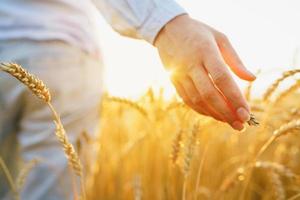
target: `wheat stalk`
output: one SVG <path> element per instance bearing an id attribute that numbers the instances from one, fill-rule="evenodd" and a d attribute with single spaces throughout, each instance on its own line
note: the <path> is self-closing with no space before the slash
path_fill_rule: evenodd
<path id="1" fill-rule="evenodd" d="M 268 147 L 278 138 L 292 131 L 299 130 L 300 130 L 300 120 L 298 119 L 296 120 L 294 120 L 288 123 L 284 124 L 273 132 L 272 136 L 268 139 L 260 149 L 256 156 L 255 155 L 255 160 L 264 152 L 265 152 Z"/>
<path id="2" fill-rule="evenodd" d="M 15 199 L 16 200 L 20 200 L 20 197 L 17 187 L 14 182 L 11 174 L 4 161 L 0 155 L 0 167 L 4 173 L 5 176 L 7 180 L 12 192 Z"/>
<path id="3" fill-rule="evenodd" d="M 118 97 L 107 97 L 106 100 L 111 102 L 115 102 L 127 105 L 135 109 L 141 113 L 141 114 L 147 118 L 148 117 L 148 113 L 147 113 L 146 109 L 145 109 L 137 103 L 127 99 Z"/>
<path id="4" fill-rule="evenodd" d="M 60 142 L 63 147 L 63 149 L 74 171 L 77 176 L 82 177 L 82 167 L 78 156 L 72 144 L 69 142 L 67 137 L 65 131 L 60 122 L 54 121 L 55 125 L 56 125 L 56 129 L 55 133 Z"/>
<path id="5" fill-rule="evenodd" d="M 184 179 L 182 196 L 182 200 L 184 200 L 186 199 L 187 185 L 187 180 L 190 169 L 191 161 L 193 157 L 196 140 L 199 129 L 199 122 L 196 122 L 193 126 L 191 133 L 188 138 L 188 140 L 186 146 L 184 158 L 183 165 L 183 169 Z"/>
<path id="6" fill-rule="evenodd" d="M 223 181 L 220 187 L 220 191 L 221 193 L 228 192 L 229 190 L 234 188 L 237 184 L 239 182 L 244 180 L 245 174 L 247 170 L 254 168 L 265 170 L 266 172 L 270 172 L 271 171 L 283 177 L 285 177 L 289 179 L 297 181 L 300 180 L 300 176 L 291 171 L 289 168 L 281 164 L 273 162 L 267 161 L 258 161 L 254 163 L 251 163 L 243 167 L 240 167 L 225 179 Z"/>
<path id="7" fill-rule="evenodd" d="M 294 70 L 290 70 L 283 73 L 281 77 L 276 80 L 275 81 L 266 91 L 263 96 L 263 100 L 266 101 L 268 101 L 270 97 L 276 89 L 277 89 L 281 82 L 282 82 L 289 77 L 294 75 L 300 72 L 300 69 L 296 69 Z"/>
<path id="8" fill-rule="evenodd" d="M 271 170 L 271 171 L 268 172 L 268 176 L 271 188 L 272 194 L 272 199 L 277 200 L 285 200 L 286 198 L 285 190 L 282 182 L 279 175 L 275 172 Z"/>
<path id="9" fill-rule="evenodd" d="M 263 145 L 259 150 L 257 154 L 255 155 L 253 160 L 252 163 L 256 163 L 257 160 L 267 149 L 276 139 L 292 131 L 300 129 L 300 120 L 294 120 L 290 122 L 285 124 L 284 124 L 276 130 L 274 131 L 272 135 Z M 244 188 L 242 192 L 242 198 L 244 197 L 246 188 L 247 188 L 249 182 L 250 176 L 246 181 L 245 187 Z M 251 177 L 251 173 L 250 171 L 250 175 Z"/>
<path id="10" fill-rule="evenodd" d="M 27 177 L 28 177 L 28 175 L 33 168 L 39 163 L 39 160 L 38 159 L 34 159 L 30 161 L 29 161 L 20 172 L 16 180 L 16 185 L 19 190 L 23 187 Z"/>
<path id="11" fill-rule="evenodd" d="M 300 176 L 291 171 L 292 170 L 285 166 L 281 164 L 273 162 L 265 161 L 259 161 L 255 163 L 254 167 L 257 168 L 263 169 L 267 171 L 271 171 L 270 170 L 278 174 L 283 177 L 285 177 L 289 179 L 297 181 L 298 180 L 300 180 Z"/>
<path id="12" fill-rule="evenodd" d="M 240 167 L 238 168 L 228 176 L 224 179 L 219 189 L 220 192 L 222 193 L 227 192 L 231 189 L 232 189 L 236 186 L 238 182 L 244 180 L 244 179 L 240 177 L 244 177 L 245 173 L 245 172 L 248 168 L 248 166 L 244 167 Z"/>
<path id="13" fill-rule="evenodd" d="M 51 103 L 51 95 L 49 90 L 43 82 L 35 76 L 30 73 L 24 69 L 20 65 L 13 63 L 0 63 L 0 69 L 8 73 L 16 78 L 30 89 L 38 98 L 42 100 L 47 104 L 51 111 L 53 115 L 55 126 L 56 124 L 56 129 L 55 133 L 61 144 L 63 148 L 68 161 L 76 175 L 78 175 L 81 181 L 81 187 L 83 198 L 85 200 L 85 191 L 83 183 L 82 170 L 81 163 L 77 154 L 73 146 L 69 141 L 66 134 L 62 124 L 59 116 Z"/>
<path id="14" fill-rule="evenodd" d="M 208 152 L 208 149 L 210 145 L 210 143 L 206 144 L 206 145 L 202 154 L 202 157 L 200 162 L 198 171 L 197 176 L 195 188 L 195 191 L 197 191 L 195 194 L 195 199 L 199 198 L 198 197 L 198 189 L 200 185 L 200 182 L 202 175 L 204 164 L 206 160 Z"/>
<path id="15" fill-rule="evenodd" d="M 296 83 L 293 84 L 293 85 L 283 92 L 275 99 L 274 104 L 274 105 L 279 102 L 283 99 L 290 94 L 294 92 L 300 88 L 300 80 L 297 80 Z"/>
<path id="16" fill-rule="evenodd" d="M 289 198 L 288 200 L 295 200 L 300 198 L 300 193 L 297 193 L 297 194 Z"/>

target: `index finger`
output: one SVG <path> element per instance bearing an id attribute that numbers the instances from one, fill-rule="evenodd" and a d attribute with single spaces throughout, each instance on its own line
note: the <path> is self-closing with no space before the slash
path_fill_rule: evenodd
<path id="1" fill-rule="evenodd" d="M 224 96 L 234 111 L 237 116 L 242 122 L 247 122 L 250 118 L 250 109 L 246 101 L 239 88 L 233 79 L 224 60 L 223 59 L 217 44 L 214 42 L 205 49 L 204 62 L 204 66 L 210 75 L 213 82 L 220 91 Z"/>

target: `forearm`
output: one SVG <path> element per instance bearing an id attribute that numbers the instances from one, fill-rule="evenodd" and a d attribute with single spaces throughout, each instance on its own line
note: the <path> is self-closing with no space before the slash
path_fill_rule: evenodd
<path id="1" fill-rule="evenodd" d="M 177 16 L 186 13 L 184 9 L 178 5 L 175 1 L 171 0 L 94 0 L 94 2 L 111 27 L 122 35 L 138 39 L 143 39 L 147 41 L 152 44 L 160 30 L 171 20 Z"/>

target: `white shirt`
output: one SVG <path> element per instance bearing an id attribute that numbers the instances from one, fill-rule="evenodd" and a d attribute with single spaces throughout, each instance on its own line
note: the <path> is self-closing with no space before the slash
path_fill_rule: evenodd
<path id="1" fill-rule="evenodd" d="M 114 29 L 123 35 L 148 41 L 152 44 L 156 36 L 159 31 L 165 24 L 176 16 L 185 13 L 184 9 L 179 6 L 175 1 L 171 0 L 0 0 L 0 40 L 21 39 L 23 38 L 35 40 L 61 40 L 77 46 L 89 52 L 95 52 L 99 51 L 96 32 L 97 26 L 96 18 L 97 12 L 97 8 Z"/>

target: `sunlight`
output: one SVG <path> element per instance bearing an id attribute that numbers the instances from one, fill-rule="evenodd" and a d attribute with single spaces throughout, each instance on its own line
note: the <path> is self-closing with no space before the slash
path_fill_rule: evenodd
<path id="1" fill-rule="evenodd" d="M 259 0 L 238 2 L 233 0 L 218 1 L 219 6 L 215 7 L 217 0 L 208 1 L 204 0 L 200 0 L 195 3 L 195 1 L 179 1 L 191 14 L 195 18 L 200 20 L 224 32 L 229 38 L 247 67 L 253 72 L 262 69 L 262 75 L 267 74 L 267 78 L 262 78 L 260 85 L 268 85 L 273 76 L 269 77 L 270 71 L 281 71 L 296 67 L 299 55 L 296 50 L 300 43 L 300 28 L 296 25 L 299 17 L 295 9 L 296 1 L 290 1 L 290 4 L 268 1 L 263 3 Z M 141 95 L 151 86 L 157 91 L 163 86 L 167 96 L 171 96 L 176 92 L 168 78 L 168 73 L 163 68 L 156 51 L 152 46 L 144 42 L 120 37 L 117 33 L 113 32 L 103 19 L 99 23 L 100 31 L 100 37 L 104 58 L 106 70 L 105 76 L 107 89 L 112 95 L 135 98 Z M 284 15 L 278 15 L 276 12 L 282 8 L 286 11 Z M 243 88 L 246 84 L 242 80 L 237 83 Z M 265 88 L 261 86 L 257 92 L 261 91 Z M 272 9 L 268 6 L 272 3 Z"/>

